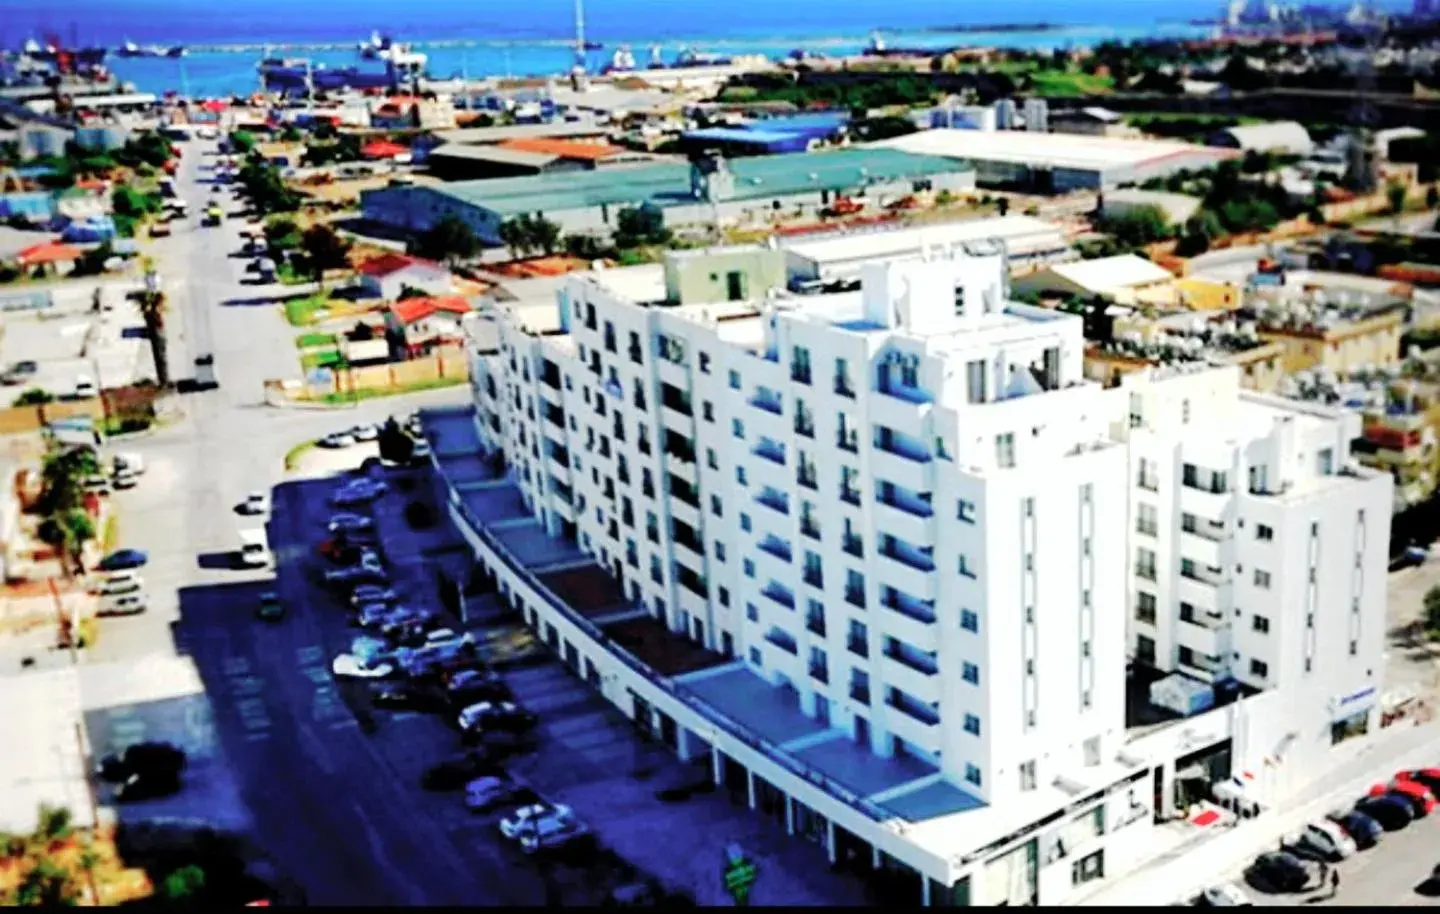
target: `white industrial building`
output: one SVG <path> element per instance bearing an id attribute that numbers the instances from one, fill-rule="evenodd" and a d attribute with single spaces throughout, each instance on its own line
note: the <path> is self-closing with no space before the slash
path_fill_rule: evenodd
<path id="1" fill-rule="evenodd" d="M 499 345 L 475 359 L 476 413 L 428 416 L 442 491 L 457 525 L 502 593 L 570 666 L 638 722 L 797 834 L 823 844 L 836 864 L 888 874 L 897 901 L 941 905 L 1066 903 L 1163 849 L 1161 818 L 1174 811 L 1196 764 L 1210 781 L 1248 770 L 1257 802 L 1276 802 L 1302 779 L 1324 773 L 1332 739 L 1375 722 L 1390 478 L 1353 467 L 1345 448 L 1358 431 L 1345 413 L 1242 393 L 1233 368 L 1134 376 L 1112 391 L 1083 379 L 1080 318 L 1009 301 L 1003 248 L 978 244 L 933 259 L 870 264 L 859 292 L 797 297 L 766 293 L 748 301 L 677 303 L 674 272 L 606 270 L 571 278 L 549 317 L 498 305 L 491 316 Z M 1137 726 L 1126 697 L 1154 682 L 1156 702 L 1179 693 L 1192 699 Z M 721 276 L 737 259 L 721 250 L 707 276 L 720 289 L 742 285 Z M 608 573 L 617 600 L 596 606 Z"/>
<path id="2" fill-rule="evenodd" d="M 964 161 L 975 167 L 975 182 L 984 187 L 1015 188 L 1041 193 L 1061 193 L 1074 190 L 1110 190 L 1186 170 L 1203 170 L 1240 154 L 1234 151 L 1167 140 L 1135 139 L 1040 132 L 994 130 L 932 129 L 880 141 L 871 145 Z"/>
<path id="3" fill-rule="evenodd" d="M 902 228 L 862 229 L 815 235 L 792 236 L 778 241 L 786 255 L 788 275 L 792 284 L 841 280 L 858 280 L 863 266 L 870 263 L 920 259 L 924 256 L 978 242 L 997 241 L 1004 245 L 1009 269 L 1022 269 L 1079 258 L 1059 225 L 1025 215 L 996 217 Z"/>

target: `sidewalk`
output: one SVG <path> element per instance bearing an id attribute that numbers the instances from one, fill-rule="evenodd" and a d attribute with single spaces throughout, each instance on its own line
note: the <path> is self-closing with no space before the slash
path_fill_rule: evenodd
<path id="1" fill-rule="evenodd" d="M 1081 906 L 1151 906 L 1168 904 L 1192 897 L 1206 886 L 1223 880 L 1225 875 L 1245 865 L 1250 858 L 1264 850 L 1275 848 L 1284 836 L 1337 808 L 1350 806 L 1377 781 L 1388 781 L 1397 770 L 1440 765 L 1440 727 L 1433 723 L 1422 726 L 1401 726 L 1385 731 L 1368 744 L 1359 755 L 1340 765 L 1287 801 L 1281 809 L 1271 810 L 1202 842 L 1180 846 L 1075 903 Z"/>

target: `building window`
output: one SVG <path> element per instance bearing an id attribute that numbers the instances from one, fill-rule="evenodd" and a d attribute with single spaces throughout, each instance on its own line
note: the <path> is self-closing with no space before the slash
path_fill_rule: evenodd
<path id="1" fill-rule="evenodd" d="M 717 541 L 714 544 L 714 550 L 717 561 L 724 563 L 726 560 L 726 552 L 725 543 Z"/>
<path id="2" fill-rule="evenodd" d="M 982 360 L 975 360 L 967 363 L 967 398 L 969 403 L 986 403 L 986 362 Z"/>
<path id="3" fill-rule="evenodd" d="M 1250 674 L 1256 678 L 1265 679 L 1268 675 L 1268 666 L 1265 662 L 1258 659 L 1252 658 L 1249 665 Z"/>
<path id="4" fill-rule="evenodd" d="M 1075 862 L 1072 866 L 1072 886 L 1078 886 L 1104 878 L 1104 849 L 1095 852 Z"/>
<path id="5" fill-rule="evenodd" d="M 977 715 L 970 714 L 966 714 L 964 718 L 964 726 L 965 732 L 975 736 L 980 736 L 980 720 Z"/>
<path id="6" fill-rule="evenodd" d="M 1154 595 L 1140 590 L 1137 594 L 1137 602 L 1135 614 L 1136 620 L 1144 624 L 1155 625 L 1157 612 L 1157 601 Z"/>
<path id="7" fill-rule="evenodd" d="M 1334 462 L 1333 449 L 1326 448 L 1320 450 L 1317 454 L 1317 471 L 1319 475 L 1326 476 L 1333 475 L 1334 471 Z"/>
<path id="8" fill-rule="evenodd" d="M 709 354 L 702 351 L 699 355 L 699 368 L 701 373 L 708 374 L 710 373 L 711 358 Z"/>
<path id="9" fill-rule="evenodd" d="M 1271 577 L 1269 572 L 1257 568 L 1254 572 L 1254 585 L 1259 588 L 1265 589 L 1269 589 L 1271 584 Z"/>
<path id="10" fill-rule="evenodd" d="M 755 666 L 758 667 L 762 666 L 761 651 L 755 647 L 751 647 L 749 651 L 750 663 Z"/>
<path id="11" fill-rule="evenodd" d="M 966 763 L 964 776 L 966 781 L 977 787 L 981 786 L 982 778 L 980 769 L 972 763 Z"/>
<path id="12" fill-rule="evenodd" d="M 979 622 L 977 614 L 973 610 L 963 609 L 960 615 L 960 625 L 963 630 L 973 633 L 978 633 Z"/>
<path id="13" fill-rule="evenodd" d="M 722 505 L 720 497 L 716 495 L 710 495 L 710 505 L 712 514 L 717 517 L 722 517 Z"/>
<path id="14" fill-rule="evenodd" d="M 747 604 L 746 611 L 747 620 L 751 622 L 759 622 L 759 612 L 757 607 L 753 604 Z"/>
<path id="15" fill-rule="evenodd" d="M 743 423 L 740 419 L 732 419 L 732 433 L 735 438 L 743 439 L 745 435 Z"/>
<path id="16" fill-rule="evenodd" d="M 1156 536 L 1158 532 L 1158 512 L 1154 505 L 1139 503 L 1137 507 L 1137 517 L 1136 526 L 1137 532 L 1150 536 Z"/>
<path id="17" fill-rule="evenodd" d="M 721 587 L 718 590 L 718 599 L 722 607 L 729 607 L 730 603 L 730 598 L 728 589 Z"/>
<path id="18" fill-rule="evenodd" d="M 743 512 L 740 516 L 740 523 L 742 531 L 747 532 L 751 532 L 751 519 L 749 515 Z"/>
<path id="19" fill-rule="evenodd" d="M 1036 761 L 1030 760 L 1020 764 L 1019 769 L 1020 788 L 1022 792 L 1029 792 L 1037 789 Z"/>
<path id="20" fill-rule="evenodd" d="M 1256 529 L 1256 540 L 1268 542 L 1273 540 L 1274 532 L 1272 528 L 1264 524 L 1257 524 Z"/>
<path id="21" fill-rule="evenodd" d="M 975 571 L 968 567 L 968 561 L 966 556 L 962 554 L 959 558 L 958 569 L 960 575 L 973 580 L 977 577 Z M 1027 554 L 1027 561 L 1030 558 Z"/>
<path id="22" fill-rule="evenodd" d="M 1138 465 L 1137 476 L 1137 486 L 1151 492 L 1158 491 L 1158 474 L 1156 462 L 1148 458 L 1141 458 Z"/>
<path id="23" fill-rule="evenodd" d="M 715 450 L 712 448 L 706 448 L 706 458 L 707 466 L 714 471 L 719 469 L 718 457 Z"/>
<path id="24" fill-rule="evenodd" d="M 980 680 L 980 674 L 978 666 L 969 662 L 964 662 L 962 670 L 962 677 L 964 681 L 973 685 L 978 685 Z"/>
<path id="25" fill-rule="evenodd" d="M 997 465 L 1001 468 L 1013 468 L 1015 463 L 1014 434 L 1008 432 L 996 436 L 996 455 Z"/>
<path id="26" fill-rule="evenodd" d="M 741 379 L 739 372 L 732 369 L 729 373 L 729 387 L 735 390 L 739 390 L 742 388 Z"/>
<path id="27" fill-rule="evenodd" d="M 755 574 L 755 566 L 753 560 L 746 558 L 743 562 L 743 571 L 746 577 L 750 578 L 754 578 Z"/>
<path id="28" fill-rule="evenodd" d="M 1156 568 L 1156 553 L 1152 550 L 1140 546 L 1136 552 L 1136 573 L 1140 578 L 1152 581 L 1156 580 L 1157 575 Z"/>
<path id="29" fill-rule="evenodd" d="M 975 507 L 973 503 L 962 499 L 958 503 L 958 510 L 957 515 L 959 520 L 971 524 L 975 523 Z"/>
<path id="30" fill-rule="evenodd" d="M 714 416 L 713 403 L 707 400 L 702 402 L 702 416 L 704 420 L 712 423 L 715 421 Z"/>
<path id="31" fill-rule="evenodd" d="M 742 486 L 746 486 L 748 484 L 745 469 L 743 466 L 737 466 L 736 471 L 736 475 L 737 483 Z"/>

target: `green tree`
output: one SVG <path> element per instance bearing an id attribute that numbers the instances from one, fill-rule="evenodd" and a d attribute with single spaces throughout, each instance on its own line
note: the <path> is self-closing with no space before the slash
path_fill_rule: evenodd
<path id="1" fill-rule="evenodd" d="M 163 901 L 173 904 L 193 904 L 205 891 L 207 879 L 204 870 L 196 865 L 188 865 L 171 872 L 161 883 L 158 894 Z"/>
<path id="2" fill-rule="evenodd" d="M 560 246 L 563 232 L 562 227 L 557 223 L 537 214 L 527 218 L 527 227 L 530 240 L 533 246 L 548 255 L 554 254 Z"/>
<path id="3" fill-rule="evenodd" d="M 1425 202 L 1427 209 L 1433 210 L 1440 206 L 1440 192 L 1433 184 L 1426 190 Z"/>
<path id="4" fill-rule="evenodd" d="M 1424 624 L 1427 631 L 1432 638 L 1440 638 L 1440 586 L 1434 586 L 1427 591 L 1423 599 Z"/>
<path id="5" fill-rule="evenodd" d="M 452 263 L 474 257 L 481 248 L 481 242 L 467 223 L 453 215 L 445 215 L 433 226 L 415 238 L 410 247 L 411 253 L 433 260 Z"/>
<path id="6" fill-rule="evenodd" d="M 145 274 L 145 289 L 136 302 L 145 325 L 158 385 L 162 388 L 168 388 L 171 382 L 168 359 L 168 342 L 166 320 L 168 301 L 152 263 L 147 259 L 142 263 Z"/>
<path id="7" fill-rule="evenodd" d="M 643 206 L 623 208 L 617 212 L 614 234 L 615 244 L 620 248 L 632 248 L 644 245 L 664 245 L 670 242 L 672 234 L 665 226 L 663 212 L 657 207 Z"/>
<path id="8" fill-rule="evenodd" d="M 527 255 L 530 250 L 530 239 L 526 223 L 528 216 L 522 216 L 505 219 L 501 224 L 498 232 L 500 240 L 510 253 L 512 259 L 517 260 Z"/>
<path id="9" fill-rule="evenodd" d="M 151 195 L 144 194 L 128 186 L 122 185 L 114 189 L 112 196 L 112 209 L 115 215 L 138 219 L 158 209 L 158 200 Z"/>
<path id="10" fill-rule="evenodd" d="M 300 207 L 301 197 L 286 185 L 278 169 L 268 164 L 251 158 L 237 171 L 237 179 L 257 212 L 263 214 L 293 212 Z"/>
<path id="11" fill-rule="evenodd" d="M 293 125 L 288 125 L 280 132 L 280 141 L 288 143 L 299 143 L 303 138 L 301 131 Z"/>
<path id="12" fill-rule="evenodd" d="M 601 240 L 590 234 L 581 233 L 568 235 L 564 239 L 564 248 L 570 256 L 589 261 L 605 258 L 613 253 Z"/>
<path id="13" fill-rule="evenodd" d="M 325 271 L 348 267 L 351 242 L 341 237 L 330 225 L 314 224 L 303 233 L 300 244 L 306 255 L 307 262 L 317 282 L 323 283 Z"/>
<path id="14" fill-rule="evenodd" d="M 42 856 L 31 865 L 13 891 L 13 905 L 20 907 L 55 908 L 77 906 L 81 895 L 80 887 L 70 872 L 49 856 Z"/>
<path id="15" fill-rule="evenodd" d="M 411 299 L 420 299 L 432 297 L 429 292 L 407 285 L 402 287 L 401 291 L 397 299 L 399 301 L 403 301 Z"/>
<path id="16" fill-rule="evenodd" d="M 255 147 L 257 143 L 257 139 L 255 135 L 249 131 L 240 130 L 233 132 L 230 136 L 230 141 L 231 145 L 236 152 L 242 155 L 248 155 Z"/>
<path id="17" fill-rule="evenodd" d="M 1170 235 L 1169 221 L 1164 211 L 1159 206 L 1145 205 L 1131 208 L 1115 216 L 1101 216 L 1096 222 L 1099 230 L 1114 237 L 1119 243 L 1127 247 L 1137 247 L 1163 240 Z"/>
<path id="18" fill-rule="evenodd" d="M 272 256 L 282 254 L 287 251 L 296 250 L 302 246 L 303 236 L 296 222 L 292 218 L 280 216 L 267 220 L 264 227 L 264 233 L 267 245 Z"/>
<path id="19" fill-rule="evenodd" d="M 38 533 L 42 540 L 53 547 L 61 557 L 63 573 L 68 579 L 78 573 L 83 575 L 86 571 L 83 559 L 84 545 L 95 537 L 96 531 L 93 521 L 85 510 L 77 508 L 69 508 L 46 517 L 39 524 Z"/>
<path id="20" fill-rule="evenodd" d="M 18 406 L 42 405 L 54 402 L 55 398 L 53 394 L 41 388 L 30 388 L 18 395 L 14 402 Z"/>
<path id="21" fill-rule="evenodd" d="M 408 463 L 413 456 L 415 440 L 402 429 L 396 419 L 392 415 L 382 426 L 377 438 L 377 445 L 380 457 L 384 460 L 396 463 Z"/>

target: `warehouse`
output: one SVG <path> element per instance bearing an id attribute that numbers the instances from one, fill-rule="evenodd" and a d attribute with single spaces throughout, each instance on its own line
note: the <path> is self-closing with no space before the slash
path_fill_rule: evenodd
<path id="1" fill-rule="evenodd" d="M 813 151 L 828 143 L 836 142 L 845 136 L 849 119 L 849 112 L 810 112 L 799 114 L 769 117 L 737 125 L 723 125 L 685 132 L 681 138 L 681 146 L 687 153 L 699 154 L 715 151 L 728 156 L 767 155 Z"/>
<path id="2" fill-rule="evenodd" d="M 1044 193 L 1063 193 L 1076 190 L 1109 190 L 1186 170 L 1201 170 L 1237 156 L 1237 152 L 1172 141 L 1086 136 L 1025 131 L 981 131 L 957 129 L 934 129 L 878 142 L 870 146 L 894 149 L 919 154 L 943 156 L 971 163 L 975 170 L 977 183 L 982 187 Z"/>
<path id="3" fill-rule="evenodd" d="M 1229 127 L 1214 132 L 1207 140 L 1212 146 L 1249 152 L 1272 153 L 1305 157 L 1313 153 L 1314 143 L 1304 126 L 1293 120 L 1268 123 Z"/>
<path id="4" fill-rule="evenodd" d="M 660 209 L 669 228 L 764 218 L 775 211 L 812 212 L 829 205 L 837 196 L 849 195 L 879 206 L 926 189 L 962 192 L 974 189 L 974 172 L 963 164 L 947 158 L 883 149 L 849 149 L 829 152 L 743 158 L 731 162 L 717 156 L 693 163 L 660 163 L 621 168 L 456 183 L 433 187 L 391 187 L 361 193 L 362 209 L 367 220 L 405 231 L 424 231 L 449 214 L 463 220 L 485 243 L 500 244 L 499 229 L 504 220 L 523 214 L 540 214 L 559 223 L 567 233 L 606 233 L 613 228 L 619 210 L 646 205 Z"/>
<path id="5" fill-rule="evenodd" d="M 434 176 L 449 181 L 462 181 L 593 170 L 604 167 L 653 160 L 653 156 L 600 142 L 591 142 L 546 138 L 516 138 L 493 145 L 473 145 L 447 142 L 431 151 L 426 159 L 429 170 Z"/>
<path id="6" fill-rule="evenodd" d="M 1074 259 L 1076 255 L 1059 226 L 1029 216 L 1015 215 L 896 229 L 877 229 L 792 237 L 779 242 L 786 253 L 788 278 L 793 289 L 817 282 L 827 283 L 858 278 L 863 264 L 918 259 L 928 252 L 948 251 L 958 245 L 996 239 L 1004 244 L 1011 269 L 1021 269 Z"/>

